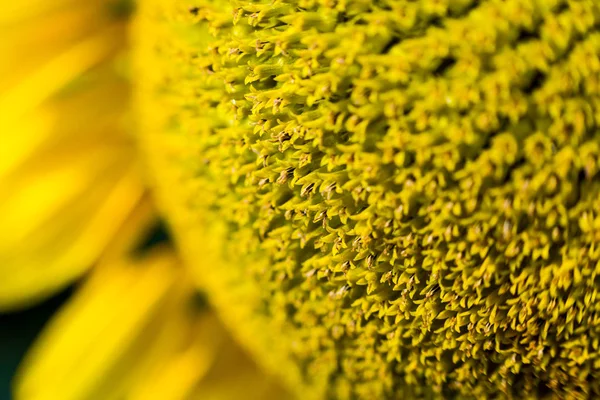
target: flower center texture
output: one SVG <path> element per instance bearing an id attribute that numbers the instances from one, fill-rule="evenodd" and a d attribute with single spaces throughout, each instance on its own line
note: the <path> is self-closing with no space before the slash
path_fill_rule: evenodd
<path id="1" fill-rule="evenodd" d="M 287 382 L 309 398 L 488 398 L 495 396 L 534 398 L 551 394 L 568 399 L 600 393 L 600 261 L 600 2 L 589 0 L 419 0 L 170 1 L 142 0 L 135 36 L 141 142 L 159 200 L 188 264 L 232 331 L 265 367 L 282 375 Z"/>

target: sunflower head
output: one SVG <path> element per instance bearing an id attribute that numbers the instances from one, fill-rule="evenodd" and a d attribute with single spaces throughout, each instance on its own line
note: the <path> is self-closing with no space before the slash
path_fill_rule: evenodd
<path id="1" fill-rule="evenodd" d="M 598 184 L 600 88 L 600 6 L 595 1 L 397 1 L 161 1 L 143 1 L 138 32 L 139 90 L 142 140 L 163 207 L 199 283 L 206 287 L 229 325 L 264 364 L 280 372 L 302 391 L 332 398 L 377 398 L 450 396 L 486 398 L 492 394 L 576 396 L 600 392 L 598 382 L 597 275 L 600 270 L 600 188 Z"/>

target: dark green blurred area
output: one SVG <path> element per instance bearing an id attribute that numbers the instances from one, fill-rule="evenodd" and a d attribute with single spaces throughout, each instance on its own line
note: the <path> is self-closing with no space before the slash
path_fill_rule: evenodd
<path id="1" fill-rule="evenodd" d="M 135 10 L 135 2 L 132 0 L 116 0 L 108 4 L 108 10 L 115 18 L 120 19 L 124 19 L 128 18 L 132 15 Z"/>
<path id="2" fill-rule="evenodd" d="M 20 361 L 42 328 L 52 315 L 70 296 L 73 290 L 69 288 L 56 296 L 37 306 L 23 311 L 7 314 L 0 314 L 0 400 L 11 400 L 10 388 L 11 380 L 17 368 Z"/>

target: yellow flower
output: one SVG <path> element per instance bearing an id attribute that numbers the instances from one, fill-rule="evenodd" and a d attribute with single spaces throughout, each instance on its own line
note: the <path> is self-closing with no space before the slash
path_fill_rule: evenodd
<path id="1" fill-rule="evenodd" d="M 142 0 L 136 40 L 141 138 L 160 203 L 171 225 L 185 262 L 230 328 L 240 336 L 257 361 L 277 373 L 305 397 L 343 399 L 438 398 L 600 398 L 600 333 L 595 328 L 600 317 L 597 276 L 600 271 L 600 190 L 598 169 L 600 133 L 600 3 L 596 0 L 263 0 Z"/>
<path id="2" fill-rule="evenodd" d="M 14 398 L 18 400 L 140 399 L 181 399 L 282 398 L 286 395 L 236 344 L 208 306 L 203 303 L 169 244 L 140 247 L 157 217 L 143 180 L 131 131 L 129 107 L 131 89 L 127 75 L 130 2 L 103 0 L 24 0 L 3 4 L 0 16 L 0 256 L 0 314 L 22 310 L 75 283 L 76 292 L 47 325 L 22 362 L 14 381 Z"/>
<path id="3" fill-rule="evenodd" d="M 600 271 L 600 118 L 600 4 L 595 0 L 140 0 L 133 36 L 128 35 L 130 2 L 119 0 L 27 0 L 2 6 L 0 82 L 0 313 L 24 309 L 71 285 L 77 292 L 43 330 L 21 365 L 13 385 L 16 400 L 287 398 L 279 384 L 308 399 L 463 398 L 583 398 L 600 396 L 600 334 L 595 328 L 600 318 L 597 284 Z M 178 247 L 147 238 L 159 210 L 164 214 Z M 257 367 L 276 375 L 277 383 Z"/>

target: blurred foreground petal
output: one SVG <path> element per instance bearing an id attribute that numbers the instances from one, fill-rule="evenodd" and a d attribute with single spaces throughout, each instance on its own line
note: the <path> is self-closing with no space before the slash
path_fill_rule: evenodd
<path id="1" fill-rule="evenodd" d="M 119 75 L 116 61 L 125 47 L 126 23 L 115 16 L 108 0 L 42 2 L 28 0 L 9 5 L 0 18 L 0 49 L 2 56 L 0 63 L 0 241 L 0 312 L 25 307 L 52 294 L 83 274 L 100 256 L 114 235 L 143 197 L 144 189 L 136 170 L 133 146 L 125 130 L 125 112 L 129 97 L 129 85 Z"/>
<path id="2" fill-rule="evenodd" d="M 25 359 L 15 385 L 15 400 L 76 399 L 167 399 L 171 400 L 197 398 L 218 400 L 242 397 L 252 399 L 285 399 L 285 394 L 255 366 L 228 336 L 219 322 L 206 308 L 198 305 L 183 273 L 170 253 L 162 250 L 154 252 L 142 260 L 99 266 L 81 289 L 48 326 Z"/>
<path id="3" fill-rule="evenodd" d="M 135 378 L 143 372 L 145 364 L 162 359 L 166 353 L 181 345 L 186 333 L 186 310 L 183 304 L 189 291 L 183 291 L 172 256 L 157 253 L 145 261 L 102 266 L 48 326 L 25 360 L 15 388 L 15 399 L 107 399 L 120 397 Z"/>

